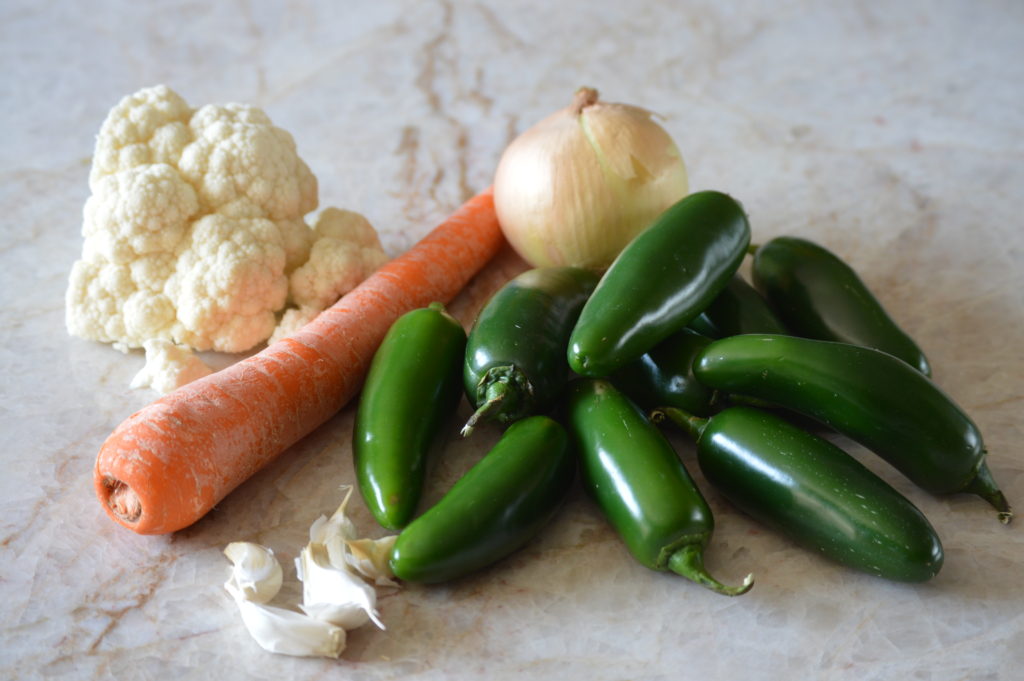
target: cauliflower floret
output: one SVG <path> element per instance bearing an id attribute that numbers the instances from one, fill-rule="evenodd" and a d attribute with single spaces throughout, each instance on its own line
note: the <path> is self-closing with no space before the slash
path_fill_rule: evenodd
<path id="1" fill-rule="evenodd" d="M 268 344 L 272 344 L 284 338 L 293 334 L 315 318 L 322 310 L 306 307 L 290 308 L 286 310 L 277 326 L 268 340 Z"/>
<path id="2" fill-rule="evenodd" d="M 192 141 L 192 134 L 187 127 L 193 111 L 180 96 L 164 85 L 142 90 L 121 100 L 109 113 L 98 134 L 90 177 L 90 188 L 96 192 L 96 183 L 106 176 L 141 165 L 164 163 L 174 166 L 186 145 Z"/>
<path id="3" fill-rule="evenodd" d="M 317 179 L 297 154 L 294 140 L 288 132 L 274 126 L 264 112 L 249 106 L 229 104 L 222 106 L 205 105 L 195 113 L 189 124 L 196 140 L 184 150 L 180 162 L 180 169 L 184 177 L 196 188 L 203 205 L 220 208 L 220 212 L 239 217 L 266 217 L 279 223 L 281 240 L 286 252 L 289 272 L 307 259 L 311 242 L 310 228 L 300 218 L 317 207 Z"/>
<path id="4" fill-rule="evenodd" d="M 310 229 L 302 217 L 317 207 L 317 180 L 298 155 L 292 135 L 274 125 L 262 110 L 242 104 L 210 105 L 194 110 L 167 86 L 157 86 L 126 97 L 110 111 L 98 134 L 90 180 L 91 195 L 83 208 L 83 257 L 73 265 L 66 297 L 66 322 L 70 334 L 113 344 L 123 351 L 157 340 L 198 350 L 245 351 L 268 339 L 289 299 L 304 307 L 303 315 L 311 316 L 358 283 L 384 260 L 376 234 L 368 223 Z M 335 211 L 325 211 L 327 223 L 337 222 Z"/>
<path id="5" fill-rule="evenodd" d="M 275 311 L 284 307 L 288 292 L 288 281 L 285 275 L 285 254 L 277 227 L 272 221 L 261 218 L 231 219 L 218 214 L 200 218 L 193 226 L 188 247 L 181 252 L 172 275 L 166 283 L 165 290 L 177 303 L 177 317 L 182 327 L 178 333 L 182 341 L 199 350 L 211 349 L 227 352 L 242 352 L 265 340 L 276 325 Z"/>
<path id="6" fill-rule="evenodd" d="M 288 132 L 274 126 L 264 112 L 251 106 L 236 104 L 203 106 L 192 116 L 189 125 L 195 140 L 184 149 L 179 164 L 181 172 L 197 189 L 204 204 L 214 207 L 229 205 L 243 196 L 264 209 L 268 218 L 275 220 L 293 219 L 314 210 L 317 204 L 317 181 L 307 166 L 298 156 L 293 138 Z"/>
<path id="7" fill-rule="evenodd" d="M 129 264 L 142 255 L 174 252 L 186 233 L 190 220 L 199 210 L 196 192 L 173 167 L 162 163 L 133 167 L 119 173 L 102 177 L 95 182 L 92 194 L 84 206 L 83 235 L 91 255 L 116 263 Z"/>
<path id="8" fill-rule="evenodd" d="M 145 341 L 146 363 L 143 369 L 138 372 L 131 382 L 131 388 L 149 387 L 162 394 L 168 393 L 179 387 L 212 373 L 212 369 L 200 360 L 189 347 L 175 344 L 165 340 L 154 339 Z"/>
<path id="9" fill-rule="evenodd" d="M 332 304 L 388 260 L 376 232 L 366 218 L 356 212 L 327 207 L 321 214 L 315 225 L 316 240 L 307 262 L 292 273 L 290 279 L 292 297 L 299 306 L 321 310 Z"/>
<path id="10" fill-rule="evenodd" d="M 327 207 L 320 215 L 314 227 L 315 239 L 308 261 L 293 272 L 290 278 L 291 300 L 299 306 L 287 309 L 268 341 L 273 343 L 296 332 L 317 316 L 323 310 L 353 288 L 388 260 L 376 232 L 365 217 L 356 212 Z"/>

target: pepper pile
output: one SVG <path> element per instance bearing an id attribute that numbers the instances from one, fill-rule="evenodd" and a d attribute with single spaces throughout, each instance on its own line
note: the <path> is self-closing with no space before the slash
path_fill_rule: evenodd
<path id="1" fill-rule="evenodd" d="M 722 594 L 735 595 L 749 591 L 753 577 L 736 586 L 725 586 L 705 571 L 702 558 L 715 525 L 706 501 L 658 424 L 668 419 L 696 439 L 697 461 L 706 480 L 741 510 L 804 545 L 850 567 L 893 580 L 919 582 L 933 578 L 943 565 L 943 548 L 933 526 L 911 502 L 836 445 L 813 432 L 823 425 L 867 447 L 932 494 L 967 492 L 984 497 L 1008 523 L 1013 513 L 987 468 L 981 432 L 967 414 L 930 379 L 930 366 L 917 344 L 896 325 L 854 271 L 828 250 L 803 239 L 780 237 L 754 248 L 743 206 L 726 194 L 705 190 L 680 200 L 631 241 L 602 276 L 572 266 L 531 269 L 508 283 L 485 305 L 469 334 L 438 305 L 409 313 L 394 325 L 374 359 L 356 419 L 354 457 L 359 487 L 369 508 L 384 527 L 400 530 L 389 562 L 398 578 L 429 583 L 454 579 L 493 562 L 524 545 L 557 512 L 579 468 L 581 482 L 638 561 L 651 569 L 673 571 Z M 474 411 L 462 435 L 483 419 L 509 425 L 495 447 L 434 506 L 416 518 L 427 454 L 459 403 L 459 376 Z M 753 287 L 737 273 L 747 253 L 753 253 Z"/>

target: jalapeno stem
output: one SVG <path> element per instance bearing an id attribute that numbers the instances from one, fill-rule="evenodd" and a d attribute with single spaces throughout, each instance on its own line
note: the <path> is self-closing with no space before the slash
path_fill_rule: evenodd
<path id="1" fill-rule="evenodd" d="M 986 462 L 982 461 L 974 479 L 963 488 L 963 492 L 977 495 L 991 504 L 998 512 L 998 518 L 1003 524 L 1007 524 L 1013 519 L 1013 512 L 1006 498 L 995 482 Z"/>
<path id="2" fill-rule="evenodd" d="M 469 436 L 481 419 L 488 419 L 501 412 L 506 405 L 514 404 L 516 388 L 503 379 L 492 383 L 487 386 L 484 402 L 470 417 L 459 433 L 464 437 Z"/>
<path id="3" fill-rule="evenodd" d="M 681 409 L 674 407 L 660 407 L 651 412 L 650 417 L 651 421 L 655 423 L 659 423 L 666 418 L 685 430 L 695 441 L 699 439 L 710 419 L 695 416 Z"/>
<path id="4" fill-rule="evenodd" d="M 506 423 L 526 415 L 531 411 L 534 389 L 528 378 L 514 365 L 493 367 L 487 370 L 478 387 L 478 398 L 482 390 L 483 392 L 479 407 L 471 416 L 460 432 L 463 437 L 469 436 L 480 419 L 494 419 Z"/>
<path id="5" fill-rule="evenodd" d="M 484 402 L 470 417 L 460 431 L 461 436 L 466 437 L 472 433 L 477 423 L 482 419 L 487 418 L 494 413 L 500 410 L 508 392 L 508 385 L 505 383 L 494 383 L 488 389 L 487 394 L 487 398 Z"/>
<path id="6" fill-rule="evenodd" d="M 690 544 L 683 547 L 671 555 L 668 562 L 668 569 L 673 572 L 723 595 L 734 596 L 745 594 L 753 585 L 753 574 L 748 574 L 740 586 L 726 586 L 710 575 L 704 567 L 702 547 L 698 544 Z"/>

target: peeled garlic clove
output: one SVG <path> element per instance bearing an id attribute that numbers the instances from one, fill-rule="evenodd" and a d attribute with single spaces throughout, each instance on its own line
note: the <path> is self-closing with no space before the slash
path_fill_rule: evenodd
<path id="1" fill-rule="evenodd" d="M 224 553 L 233 564 L 231 576 L 224 586 L 234 598 L 257 603 L 266 603 L 276 596 L 282 585 L 282 569 L 271 549 L 249 542 L 232 542 L 224 549 Z"/>
<path id="2" fill-rule="evenodd" d="M 270 652 L 295 656 L 339 657 L 346 644 L 346 634 L 345 629 L 326 621 L 296 612 L 236 598 L 243 622 L 252 637 L 262 648 Z"/>
<path id="3" fill-rule="evenodd" d="M 332 566 L 323 545 L 311 544 L 303 549 L 297 561 L 299 577 L 303 584 L 303 597 L 302 610 L 311 617 L 330 622 L 346 629 L 353 629 L 361 626 L 371 619 L 381 629 L 385 628 L 376 610 L 376 591 L 358 576 L 347 569 Z"/>

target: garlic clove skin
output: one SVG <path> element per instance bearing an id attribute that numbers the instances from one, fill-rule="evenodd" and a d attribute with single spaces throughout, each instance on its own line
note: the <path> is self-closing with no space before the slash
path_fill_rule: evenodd
<path id="1" fill-rule="evenodd" d="M 345 512 L 352 493 L 352 486 L 344 486 L 345 495 L 339 507 L 330 517 L 320 516 L 310 527 L 310 541 L 295 560 L 298 576 L 303 585 L 303 601 L 300 606 L 302 613 L 266 604 L 278 594 L 282 585 L 282 568 L 270 548 L 248 542 L 232 542 L 223 551 L 232 564 L 231 578 L 223 585 L 236 602 L 247 630 L 262 648 L 271 652 L 297 656 L 339 657 L 346 644 L 346 631 L 372 621 L 381 629 L 385 628 L 376 607 L 376 592 L 372 584 L 396 586 L 387 560 L 396 536 L 373 539 L 358 539 L 356 527 Z"/>
<path id="2" fill-rule="evenodd" d="M 346 569 L 339 569 L 331 565 L 323 545 L 311 544 L 304 548 L 296 562 L 300 579 L 303 584 L 303 601 L 300 607 L 309 616 L 326 621 L 349 630 L 357 628 L 371 620 L 381 629 L 385 628 L 376 609 L 376 593 L 373 587 L 365 582 L 357 575 Z"/>
<path id="3" fill-rule="evenodd" d="M 341 488 L 344 493 L 343 499 L 336 510 L 329 518 L 322 515 L 313 522 L 309 530 L 310 543 L 323 544 L 355 539 L 358 533 L 354 523 L 347 515 L 347 507 L 353 492 L 353 486 L 344 484 Z"/>
<path id="4" fill-rule="evenodd" d="M 398 535 L 385 536 L 379 539 L 359 538 L 354 523 L 347 517 L 347 507 L 354 487 L 347 485 L 342 487 L 345 495 L 340 505 L 331 517 L 321 516 L 310 527 L 310 545 L 323 545 L 326 549 L 330 565 L 338 569 L 347 569 L 380 586 L 397 586 L 389 564 L 390 553 Z"/>
<path id="5" fill-rule="evenodd" d="M 235 601 L 246 629 L 261 648 L 271 652 L 295 656 L 339 657 L 346 644 L 346 634 L 344 629 L 332 623 L 296 612 L 265 604 L 278 594 L 282 584 L 282 569 L 271 549 L 249 542 L 233 542 L 225 548 L 224 553 L 232 563 L 231 576 L 224 586 Z"/>
<path id="6" fill-rule="evenodd" d="M 309 615 L 349 629 L 354 629 L 372 620 L 381 630 L 385 628 L 376 609 L 376 591 L 364 578 L 384 584 L 391 575 L 390 568 L 382 568 L 374 563 L 374 559 L 394 543 L 395 537 L 387 537 L 380 540 L 358 539 L 356 527 L 347 514 L 347 507 L 353 491 L 353 486 L 343 486 L 344 497 L 336 511 L 330 517 L 320 516 L 310 527 L 310 541 L 296 560 L 298 575 L 303 584 L 303 602 L 300 608 Z"/>
<path id="7" fill-rule="evenodd" d="M 345 542 L 344 560 L 349 567 L 364 578 L 380 586 L 388 586 L 397 587 L 398 583 L 394 579 L 394 573 L 390 566 L 390 558 L 392 550 L 398 535 L 391 535 L 378 539 L 358 539 Z M 332 556 L 332 565 L 335 558 Z"/>
<path id="8" fill-rule="evenodd" d="M 599 101 L 595 90 L 584 88 L 579 91 L 573 105 L 548 116 L 516 138 L 503 153 L 494 180 L 495 208 L 504 233 L 513 248 L 534 267 L 568 265 L 604 270 L 632 238 L 654 221 L 657 216 L 688 193 L 688 180 L 683 158 L 669 134 L 653 120 L 652 112 L 633 106 Z"/>
<path id="9" fill-rule="evenodd" d="M 280 590 L 283 580 L 282 568 L 270 548 L 248 542 L 232 542 L 224 549 L 224 553 L 233 564 L 231 576 L 223 587 L 237 600 L 242 600 L 258 603 L 266 603 L 273 599 Z"/>
<path id="10" fill-rule="evenodd" d="M 347 638 L 345 629 L 323 620 L 285 609 L 244 600 L 236 600 L 243 622 L 251 636 L 261 648 L 270 652 L 294 656 L 338 658 L 345 647 Z"/>

